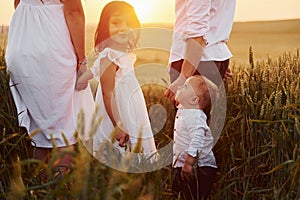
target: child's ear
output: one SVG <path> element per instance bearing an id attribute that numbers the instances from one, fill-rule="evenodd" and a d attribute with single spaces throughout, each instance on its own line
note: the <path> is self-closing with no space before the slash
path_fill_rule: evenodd
<path id="1" fill-rule="evenodd" d="M 200 99 L 198 99 L 200 98 L 196 96 L 190 99 L 189 103 L 193 105 L 198 104 Z"/>

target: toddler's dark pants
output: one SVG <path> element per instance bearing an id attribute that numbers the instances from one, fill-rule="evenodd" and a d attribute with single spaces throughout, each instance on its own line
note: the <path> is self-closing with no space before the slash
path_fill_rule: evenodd
<path id="1" fill-rule="evenodd" d="M 175 168 L 175 174 L 173 179 L 172 188 L 174 195 L 178 196 L 179 192 L 184 198 L 182 199 L 191 200 L 197 200 L 197 192 L 199 195 L 199 200 L 205 200 L 209 199 L 210 193 L 210 191 L 214 182 L 214 180 L 216 172 L 216 168 L 206 166 L 204 167 L 198 167 L 197 171 L 198 183 L 198 193 L 197 190 L 197 180 L 195 175 L 183 178 L 181 176 L 181 169 L 183 168 Z"/>

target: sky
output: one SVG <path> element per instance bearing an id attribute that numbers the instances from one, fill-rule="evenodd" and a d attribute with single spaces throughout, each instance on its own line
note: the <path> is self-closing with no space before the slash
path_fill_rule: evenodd
<path id="1" fill-rule="evenodd" d="M 300 0 L 237 0 L 237 3 L 235 17 L 235 21 L 255 21 L 274 20 L 291 19 L 300 18 Z M 139 18 L 142 23 L 174 23 L 174 14 L 175 0 L 124 0 L 126 1 L 134 6 L 136 11 Z M 111 0 L 82 0 L 85 11 L 86 21 L 87 24 L 96 24 L 99 18 L 101 10 L 106 3 Z M 12 15 L 14 11 L 13 4 L 14 0 L 0 0 L 0 25 L 9 25 Z"/>

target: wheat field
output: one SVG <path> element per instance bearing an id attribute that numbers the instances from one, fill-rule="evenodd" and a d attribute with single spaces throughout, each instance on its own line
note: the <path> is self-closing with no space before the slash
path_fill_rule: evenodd
<path id="1" fill-rule="evenodd" d="M 248 200 L 267 199 L 300 199 L 300 56 L 299 20 L 293 21 L 245 23 L 235 25 L 229 45 L 233 52 L 234 56 L 230 65 L 234 75 L 225 85 L 227 98 L 227 109 L 225 123 L 222 133 L 214 148 L 218 168 L 216 180 L 212 190 L 211 199 L 243 199 Z M 73 154 L 75 162 L 73 170 L 61 181 L 53 178 L 44 183 L 36 177 L 40 168 L 52 168 L 31 158 L 32 147 L 26 132 L 17 126 L 17 115 L 10 92 L 7 75 L 3 67 L 0 74 L 0 185 L 0 199 L 140 199 L 173 199 L 171 187 L 173 173 L 171 165 L 152 172 L 138 174 L 121 172 L 110 168 L 102 164 L 89 154 L 79 140 L 76 150 Z M 172 134 L 175 111 L 173 104 L 163 97 L 163 93 L 168 84 L 167 74 L 164 70 L 168 60 L 168 51 L 152 49 L 143 49 L 136 52 L 138 56 L 136 66 L 137 76 L 141 84 L 148 109 L 155 104 L 167 110 L 167 119 L 162 128 L 156 131 L 155 138 L 156 143 L 159 149 L 172 141 Z M 159 123 L 162 112 L 151 112 L 152 123 Z M 5 46 L 0 44 L 0 65 L 5 66 L 4 58 Z M 52 158 L 58 157 L 55 150 Z M 286 42 L 278 42 L 278 38 L 282 39 Z M 256 34 L 252 34 L 251 30 L 256 30 Z M 264 38 L 270 38 L 266 42 Z"/>

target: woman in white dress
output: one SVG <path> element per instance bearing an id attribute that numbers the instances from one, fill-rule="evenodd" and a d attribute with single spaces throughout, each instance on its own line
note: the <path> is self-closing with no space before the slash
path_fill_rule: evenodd
<path id="1" fill-rule="evenodd" d="M 130 52 L 136 45 L 139 34 L 137 29 L 141 27 L 138 19 L 132 6 L 125 2 L 119 1 L 112 1 L 106 5 L 103 9 L 95 35 L 95 49 L 100 52 L 92 68 L 84 73 L 77 81 L 77 87 L 80 88 L 81 84 L 94 77 L 99 82 L 95 101 L 99 108 L 98 116 L 103 118 L 99 128 L 94 137 L 94 153 L 98 154 L 100 144 L 104 141 L 109 139 L 112 132 L 115 126 L 119 126 L 120 130 L 117 136 L 117 141 L 114 145 L 122 152 L 124 152 L 124 146 L 127 141 L 127 135 L 133 149 L 137 143 L 138 138 L 142 138 L 142 148 L 140 150 L 145 154 L 150 155 L 156 151 L 156 148 L 150 123 L 143 94 L 139 84 L 135 76 L 134 65 L 136 58 L 134 54 Z"/>
<path id="2" fill-rule="evenodd" d="M 34 158 L 47 162 L 50 151 L 54 145 L 58 148 L 59 152 L 64 151 L 68 148 L 72 150 L 77 141 L 74 135 L 76 128 L 77 116 L 82 105 L 89 105 L 91 110 L 94 106 L 92 94 L 89 88 L 82 91 L 75 91 L 76 78 L 78 74 L 83 72 L 87 69 L 86 64 L 84 45 L 84 27 L 85 25 L 84 14 L 80 0 L 15 0 L 15 11 L 9 28 L 8 43 L 6 51 L 7 70 L 10 75 L 10 81 L 12 93 L 18 113 L 19 125 L 25 127 L 29 134 L 38 129 L 39 133 L 32 136 L 32 143 L 36 146 Z M 58 167 L 63 174 L 66 170 L 59 165 L 69 167 L 72 160 L 70 154 L 65 154 L 58 163 Z M 82 85 L 88 86 L 87 82 Z"/>

